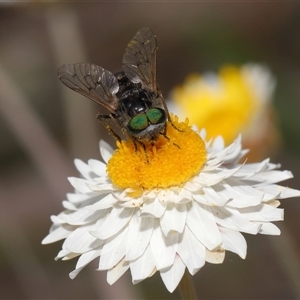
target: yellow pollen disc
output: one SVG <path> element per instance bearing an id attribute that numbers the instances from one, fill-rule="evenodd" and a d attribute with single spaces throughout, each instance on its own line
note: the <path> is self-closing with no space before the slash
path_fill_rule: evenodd
<path id="1" fill-rule="evenodd" d="M 249 79 L 245 75 L 245 71 L 241 68 L 229 65 L 221 68 L 214 84 L 204 77 L 196 74 L 189 76 L 184 84 L 174 89 L 172 95 L 174 100 L 179 106 L 184 115 L 188 115 L 191 123 L 197 125 L 198 128 L 205 128 L 207 133 L 207 139 L 213 138 L 220 135 L 224 138 L 226 145 L 231 144 L 241 131 L 246 134 L 249 130 L 252 124 L 262 110 L 263 101 L 260 102 L 256 92 L 250 83 Z"/>
<path id="2" fill-rule="evenodd" d="M 117 144 L 118 149 L 114 153 L 107 165 L 107 172 L 114 185 L 122 189 L 131 188 L 137 191 L 145 189 L 164 188 L 181 185 L 197 174 L 201 169 L 206 160 L 206 151 L 205 144 L 199 135 L 188 126 L 188 121 L 179 123 L 176 115 L 172 120 L 172 124 L 168 121 L 166 133 L 167 138 L 162 135 L 159 136 L 154 145 L 150 143 L 144 143 L 146 150 L 144 150 L 143 146 L 136 143 L 136 149 L 133 141 L 129 140 Z"/>

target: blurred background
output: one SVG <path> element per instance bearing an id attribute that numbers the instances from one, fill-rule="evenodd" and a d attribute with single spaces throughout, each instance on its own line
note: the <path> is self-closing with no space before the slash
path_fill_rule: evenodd
<path id="1" fill-rule="evenodd" d="M 224 64 L 262 63 L 268 66 L 277 82 L 272 102 L 278 119 L 278 131 L 281 138 L 280 146 L 274 145 L 276 151 L 270 151 L 272 161 L 281 163 L 283 169 L 291 170 L 296 178 L 285 184 L 300 189 L 300 106 L 300 3 L 212 2 L 148 2 L 66 2 L 44 3 L 28 2 L 0 3 L 0 193 L 0 299 L 175 299 L 180 297 L 176 290 L 172 295 L 166 291 L 158 274 L 133 287 L 129 272 L 112 286 L 107 285 L 105 272 L 96 272 L 97 262 L 85 268 L 76 279 L 72 280 L 67 275 L 75 268 L 76 260 L 55 262 L 54 258 L 61 248 L 61 243 L 42 246 L 41 241 L 48 233 L 51 224 L 50 215 L 59 213 L 62 209 L 61 202 L 72 189 L 66 177 L 79 175 L 72 164 L 75 157 L 85 161 L 91 158 L 100 159 L 98 143 L 101 138 L 114 143 L 95 118 L 100 107 L 83 97 L 67 89 L 57 78 L 57 69 L 64 63 L 89 62 L 97 64 L 113 72 L 120 70 L 124 49 L 137 30 L 145 26 L 150 27 L 157 35 L 159 47 L 157 61 L 157 78 L 165 97 L 192 72 L 217 71 Z M 300 299 L 300 272 L 299 199 L 288 199 L 283 201 L 282 206 L 285 210 L 285 221 L 277 224 L 282 230 L 281 237 L 245 235 L 248 245 L 248 253 L 246 261 L 228 252 L 222 265 L 207 264 L 193 277 L 200 299 Z"/>

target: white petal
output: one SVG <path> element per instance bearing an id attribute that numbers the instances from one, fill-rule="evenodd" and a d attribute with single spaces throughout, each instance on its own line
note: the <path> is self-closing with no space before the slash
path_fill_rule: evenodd
<path id="1" fill-rule="evenodd" d="M 256 188 L 264 193 L 264 196 L 263 201 L 267 201 L 266 202 L 273 199 L 277 199 L 280 198 L 281 188 L 280 186 L 276 185 L 269 185 L 265 186 L 261 186 Z"/>
<path id="2" fill-rule="evenodd" d="M 273 201 L 269 201 L 267 204 L 276 208 L 280 206 L 280 204 L 281 204 L 279 200 L 271 200 Z"/>
<path id="3" fill-rule="evenodd" d="M 102 140 L 101 140 L 99 144 L 100 150 L 101 155 L 105 163 L 107 164 L 112 155 L 114 151 L 114 149 L 106 142 Z"/>
<path id="4" fill-rule="evenodd" d="M 125 261 L 125 259 L 122 259 L 119 263 L 112 268 L 107 271 L 107 282 L 111 285 L 117 281 L 129 268 L 129 262 Z"/>
<path id="5" fill-rule="evenodd" d="M 101 255 L 102 249 L 103 248 L 95 248 L 97 249 L 93 249 L 85 253 L 84 253 L 80 256 L 76 265 L 76 269 L 84 267 L 93 260 Z"/>
<path id="6" fill-rule="evenodd" d="M 271 223 L 266 223 L 262 222 L 261 224 L 262 226 L 259 232 L 260 234 L 275 235 L 280 235 L 281 232 L 279 228 L 275 225 Z"/>
<path id="7" fill-rule="evenodd" d="M 146 249 L 144 254 L 140 257 L 134 261 L 130 263 L 130 267 L 132 278 L 132 280 L 133 284 L 136 284 L 148 277 L 150 277 L 155 269 L 155 263 L 151 249 L 150 244 Z"/>
<path id="8" fill-rule="evenodd" d="M 243 216 L 252 221 L 260 221 L 264 222 L 269 221 L 278 221 L 283 220 L 283 209 L 280 209 L 266 204 L 262 204 L 254 207 L 252 207 L 240 209 L 240 212 Z"/>
<path id="9" fill-rule="evenodd" d="M 159 201 L 161 201 L 163 203 L 173 202 L 172 200 L 174 197 L 174 192 L 172 190 L 166 189 L 162 189 L 159 193 L 157 197 L 158 197 Z"/>
<path id="10" fill-rule="evenodd" d="M 65 255 L 62 259 L 62 260 L 67 261 L 65 260 L 70 260 L 79 256 L 80 254 L 79 253 L 75 253 L 69 252 L 69 253 Z"/>
<path id="11" fill-rule="evenodd" d="M 92 250 L 88 252 L 81 255 L 77 263 L 76 267 L 77 268 L 70 273 L 69 272 L 69 277 L 72 279 L 74 279 L 85 266 L 100 255 L 101 251 L 102 250 L 96 249 L 98 250 Z"/>
<path id="12" fill-rule="evenodd" d="M 128 190 L 130 189 L 124 189 L 126 190 L 121 190 L 113 194 L 118 198 L 118 200 L 121 202 L 131 201 L 134 198 L 130 196 L 130 192 L 132 192 Z"/>
<path id="13" fill-rule="evenodd" d="M 188 269 L 190 273 L 190 274 L 194 275 L 205 263 L 205 248 L 195 237 L 187 226 L 186 226 L 184 231 L 181 235 L 177 248 L 177 252 Z"/>
<path id="14" fill-rule="evenodd" d="M 81 160 L 80 159 L 76 159 L 75 158 L 74 163 L 77 169 L 85 179 L 91 179 L 95 176 L 92 172 L 92 171 L 89 166 Z"/>
<path id="15" fill-rule="evenodd" d="M 228 202 L 228 206 L 239 208 L 254 206 L 260 204 L 264 196 L 263 192 L 257 190 L 249 186 L 243 185 L 238 186 L 237 184 L 235 187 L 235 181 L 233 180 L 228 180 L 229 183 L 223 184 L 223 189 L 218 191 L 219 193 L 225 197 L 227 197 L 231 198 L 230 202 Z"/>
<path id="16" fill-rule="evenodd" d="M 217 136 L 214 140 L 212 146 L 212 147 L 215 151 L 219 151 L 223 150 L 225 146 L 223 137 L 221 136 Z"/>
<path id="17" fill-rule="evenodd" d="M 241 150 L 241 137 L 239 136 L 232 144 L 227 147 L 223 149 L 222 144 L 221 137 L 217 137 L 213 144 L 211 148 L 210 147 L 207 149 L 209 154 L 213 154 L 209 156 L 209 160 L 214 158 L 219 157 L 224 163 L 225 164 L 231 164 L 237 161 L 242 157 L 243 153 Z"/>
<path id="18" fill-rule="evenodd" d="M 66 250 L 67 249 L 62 249 L 63 250 L 59 251 L 58 255 L 55 257 L 55 261 L 56 260 L 60 259 L 70 254 L 70 251 Z"/>
<path id="19" fill-rule="evenodd" d="M 149 245 L 154 226 L 154 219 L 149 217 L 141 217 L 137 215 L 139 214 L 134 214 L 131 219 L 129 223 L 128 228 L 129 232 L 128 237 L 126 249 L 126 260 L 132 261 L 136 259 L 141 256 L 144 252 L 147 246 Z"/>
<path id="20" fill-rule="evenodd" d="M 287 179 L 293 178 L 293 176 L 291 172 L 289 171 L 267 171 L 269 172 L 265 172 L 257 174 L 251 177 L 251 181 L 252 180 L 259 182 L 256 186 L 262 185 L 264 186 L 268 184 L 271 184 L 286 180 Z"/>
<path id="21" fill-rule="evenodd" d="M 269 160 L 270 159 L 265 159 L 265 160 L 259 163 L 257 163 L 243 164 L 240 169 L 236 174 L 238 176 L 243 178 L 248 178 L 260 172 L 262 172 L 268 170 Z"/>
<path id="22" fill-rule="evenodd" d="M 205 207 L 195 202 L 191 205 L 187 215 L 187 219 L 186 221 L 187 225 L 196 237 L 203 245 L 209 249 L 214 249 L 222 243 L 222 237 L 220 233 L 214 217 L 209 207 Z"/>
<path id="23" fill-rule="evenodd" d="M 222 233 L 223 241 L 222 247 L 227 250 L 228 250 L 237 254 L 242 258 L 245 259 L 247 252 L 247 244 L 245 239 L 241 233 L 236 231 L 231 230 L 220 226 L 220 232 Z"/>
<path id="24" fill-rule="evenodd" d="M 105 270 L 113 268 L 116 264 L 118 264 L 125 255 L 126 253 L 126 248 L 128 233 L 128 228 L 124 228 L 123 230 L 113 237 L 106 240 L 106 241 L 103 247 L 102 252 L 100 259 L 98 270 Z"/>
<path id="25" fill-rule="evenodd" d="M 144 195 L 143 195 L 146 200 L 147 198 L 147 200 L 156 198 L 159 192 L 159 189 L 158 188 L 154 188 L 154 189 L 144 191 Z"/>
<path id="26" fill-rule="evenodd" d="M 171 266 L 173 264 L 176 252 L 175 248 L 174 247 L 174 240 L 177 245 L 176 238 L 177 240 L 178 236 L 177 234 L 171 234 L 167 237 L 164 236 L 158 224 L 157 223 L 154 229 L 150 242 L 151 248 L 155 262 L 156 268 L 158 270 Z"/>
<path id="27" fill-rule="evenodd" d="M 219 207 L 220 208 L 214 207 L 216 208 L 212 208 L 216 222 L 222 226 L 222 227 L 251 234 L 257 234 L 259 231 L 261 226 L 260 225 L 253 222 L 251 222 L 236 210 L 234 209 Z"/>
<path id="28" fill-rule="evenodd" d="M 90 199 L 90 195 L 81 194 L 77 193 L 67 193 L 67 197 L 68 201 L 76 205 L 76 204 L 80 203 L 80 204 L 85 201 L 85 200 Z"/>
<path id="29" fill-rule="evenodd" d="M 123 207 L 133 208 L 142 206 L 145 200 L 141 197 L 137 198 L 133 198 L 130 200 L 119 204 Z"/>
<path id="30" fill-rule="evenodd" d="M 114 235 L 127 225 L 132 215 L 135 211 L 135 209 L 130 208 L 114 207 L 111 212 L 97 231 L 92 231 L 91 234 L 97 238 L 103 240 L 104 240 Z"/>
<path id="31" fill-rule="evenodd" d="M 241 153 L 242 155 L 241 149 L 242 151 L 241 140 L 241 135 L 239 135 L 235 141 L 225 149 L 227 150 L 226 156 L 224 159 L 224 164 L 230 164 L 234 163 L 239 160 L 242 156 Z"/>
<path id="32" fill-rule="evenodd" d="M 168 291 L 172 293 L 175 290 L 183 276 L 185 271 L 185 266 L 181 259 L 177 254 L 174 261 L 174 262 L 171 267 L 168 268 L 160 271 L 161 277 Z"/>
<path id="33" fill-rule="evenodd" d="M 71 272 L 69 274 L 70 279 L 74 279 L 80 272 L 84 267 L 80 267 L 82 268 L 77 268 Z"/>
<path id="34" fill-rule="evenodd" d="M 65 225 L 63 226 L 57 227 L 56 229 L 51 232 L 42 240 L 42 244 L 47 244 L 55 242 L 63 239 L 67 237 L 74 229 L 74 227 L 73 226 Z"/>
<path id="35" fill-rule="evenodd" d="M 53 230 L 51 230 L 53 226 L 54 225 L 59 225 L 67 223 L 60 217 L 66 213 L 61 213 L 57 216 L 53 216 L 55 215 L 50 216 L 50 218 L 53 223 L 53 225 L 51 227 L 50 232 Z"/>
<path id="36" fill-rule="evenodd" d="M 93 178 L 93 181 L 100 186 L 101 185 L 108 184 L 112 184 L 110 179 L 106 174 L 105 176 L 97 177 Z"/>
<path id="37" fill-rule="evenodd" d="M 77 191 L 83 194 L 85 194 L 92 193 L 92 192 L 87 185 L 88 181 L 84 179 L 73 177 L 69 177 L 68 179 L 71 184 L 75 189 Z"/>
<path id="38" fill-rule="evenodd" d="M 225 156 L 225 152 L 223 156 L 215 156 L 212 154 L 207 154 L 207 163 L 204 165 L 203 170 L 204 171 L 213 171 L 220 167 L 222 165 L 224 156 Z"/>
<path id="39" fill-rule="evenodd" d="M 186 222 L 186 215 L 187 213 L 185 204 L 177 204 L 169 203 L 165 212 L 160 221 L 160 225 L 163 232 L 165 236 L 168 236 L 170 232 L 175 231 L 181 233 L 182 233 Z"/>
<path id="40" fill-rule="evenodd" d="M 291 188 L 278 185 L 275 185 L 276 189 L 280 191 L 280 195 L 279 199 L 282 199 L 294 197 L 299 197 L 300 195 L 300 191 L 298 190 L 293 189 Z"/>
<path id="41" fill-rule="evenodd" d="M 229 169 L 222 169 L 218 171 L 210 172 L 205 172 L 205 170 L 201 171 L 198 176 L 194 177 L 193 181 L 198 183 L 202 185 L 203 186 L 210 186 L 214 185 L 227 178 L 232 176 L 233 175 L 238 171 L 240 167 L 235 167 L 237 168 Z"/>
<path id="42" fill-rule="evenodd" d="M 261 105 L 266 105 L 271 99 L 276 85 L 276 81 L 269 70 L 269 69 L 262 65 L 254 64 L 244 64 L 241 69 L 241 74 L 244 78 L 244 80 L 248 83 L 250 88 L 255 94 L 259 102 L 261 102 Z"/>
<path id="43" fill-rule="evenodd" d="M 220 264 L 223 263 L 225 256 L 225 250 L 220 248 L 219 249 L 212 251 L 206 249 L 206 261 L 210 263 L 216 264 Z"/>
<path id="44" fill-rule="evenodd" d="M 206 140 L 206 134 L 207 134 L 205 129 L 203 128 L 202 128 L 199 133 L 200 137 L 204 140 Z"/>
<path id="45" fill-rule="evenodd" d="M 94 224 L 92 225 L 84 226 L 80 226 L 69 235 L 64 242 L 64 248 L 68 250 L 75 253 L 83 253 L 93 249 L 103 244 L 103 241 L 99 240 L 98 240 L 89 233 L 90 230 L 95 230 L 97 226 L 98 225 Z"/>
<path id="46" fill-rule="evenodd" d="M 184 185 L 184 190 L 186 190 L 190 192 L 196 192 L 200 190 L 201 190 L 202 186 L 203 185 L 198 184 L 200 183 L 194 182 L 191 180 L 187 182 Z"/>
<path id="47" fill-rule="evenodd" d="M 95 192 L 99 195 L 100 194 L 107 194 L 117 189 L 116 188 L 113 184 L 110 183 L 106 184 L 99 184 L 94 182 L 90 183 L 86 183 L 86 185 L 89 189 L 90 192 Z"/>
<path id="48" fill-rule="evenodd" d="M 177 192 L 176 197 L 174 201 L 174 203 L 183 204 L 185 204 L 192 201 L 193 200 L 191 191 L 186 189 L 185 190 L 185 185 L 184 188 L 182 188 Z M 195 185 L 194 183 L 193 185 Z"/>
<path id="49" fill-rule="evenodd" d="M 64 200 L 62 203 L 62 204 L 65 209 L 73 211 L 77 209 L 77 207 L 75 205 L 68 201 Z"/>
<path id="50" fill-rule="evenodd" d="M 87 209 L 97 211 L 95 210 L 100 210 L 113 207 L 118 201 L 112 194 L 108 194 L 108 195 L 104 197 L 99 201 L 94 204 L 84 207 Z"/>
<path id="51" fill-rule="evenodd" d="M 144 203 L 142 207 L 141 216 L 145 217 L 150 216 L 157 218 L 160 218 L 164 213 L 167 206 L 167 204 L 165 203 L 160 202 L 157 198 L 154 199 L 148 200 Z"/>
<path id="52" fill-rule="evenodd" d="M 106 210 L 100 211 L 94 211 L 84 208 L 78 210 L 68 214 L 63 214 L 59 217 L 67 223 L 71 225 L 83 225 L 91 222 L 101 218 L 106 214 Z"/>
<path id="53" fill-rule="evenodd" d="M 100 177 L 106 177 L 107 173 L 106 172 L 106 164 L 98 160 L 92 159 L 91 158 L 88 162 L 88 164 L 91 169 L 94 173 Z"/>
<path id="54" fill-rule="evenodd" d="M 213 189 L 209 187 L 204 187 L 201 192 L 197 194 L 193 193 L 192 196 L 197 202 L 207 205 L 212 206 L 224 206 L 226 202 L 228 202 L 230 198 L 229 196 L 223 196 L 222 194 L 218 193 Z"/>

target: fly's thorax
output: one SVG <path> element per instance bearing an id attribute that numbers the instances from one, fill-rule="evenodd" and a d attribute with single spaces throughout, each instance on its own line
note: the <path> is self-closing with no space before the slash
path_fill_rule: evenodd
<path id="1" fill-rule="evenodd" d="M 152 104 L 150 96 L 145 90 L 137 88 L 133 88 L 124 92 L 120 100 L 121 110 L 131 118 L 135 116 L 140 113 L 145 112 L 150 108 L 152 107 Z"/>

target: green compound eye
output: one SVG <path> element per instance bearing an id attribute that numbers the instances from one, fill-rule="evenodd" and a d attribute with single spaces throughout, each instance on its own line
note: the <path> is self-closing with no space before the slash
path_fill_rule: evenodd
<path id="1" fill-rule="evenodd" d="M 146 113 L 147 116 L 151 124 L 155 124 L 160 123 L 163 121 L 165 116 L 162 110 L 158 108 L 150 108 Z"/>
<path id="2" fill-rule="evenodd" d="M 148 127 L 148 120 L 146 114 L 142 113 L 135 116 L 130 120 L 129 125 L 132 130 L 137 131 L 141 131 Z"/>

